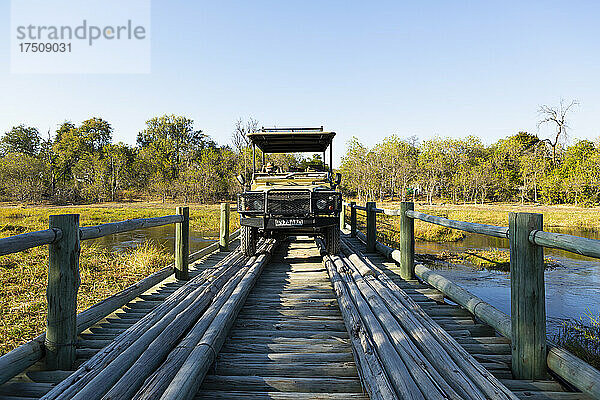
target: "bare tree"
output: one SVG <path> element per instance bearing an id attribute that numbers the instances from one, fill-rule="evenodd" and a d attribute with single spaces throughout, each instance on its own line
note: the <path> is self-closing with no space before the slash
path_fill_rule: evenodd
<path id="1" fill-rule="evenodd" d="M 566 139 L 568 126 L 566 122 L 566 118 L 567 114 L 571 108 L 579 104 L 576 100 L 571 100 L 568 104 L 561 98 L 559 106 L 555 107 L 544 105 L 540 106 L 538 112 L 542 118 L 538 123 L 538 128 L 548 122 L 556 128 L 556 133 L 553 140 L 549 139 L 543 139 L 543 141 L 548 143 L 552 149 L 552 154 L 553 164 L 556 165 L 556 151 L 560 140 Z"/>
<path id="2" fill-rule="evenodd" d="M 247 136 L 249 133 L 254 132 L 258 130 L 259 122 L 251 117 L 245 121 L 241 118 L 238 119 L 235 124 L 234 131 L 232 132 L 231 139 L 233 146 L 239 156 L 244 158 L 244 176 L 247 176 L 248 171 L 247 166 L 246 154 L 245 150 L 249 144 L 249 140 Z"/>

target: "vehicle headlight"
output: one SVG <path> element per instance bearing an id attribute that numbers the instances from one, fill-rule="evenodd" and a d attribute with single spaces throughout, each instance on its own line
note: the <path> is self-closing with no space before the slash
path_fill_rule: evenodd
<path id="1" fill-rule="evenodd" d="M 259 200 L 255 200 L 252 202 L 252 206 L 254 210 L 262 210 L 263 206 L 263 202 Z"/>
<path id="2" fill-rule="evenodd" d="M 318 201 L 317 199 L 316 205 L 318 209 L 323 210 L 327 207 L 327 200 L 323 199 L 319 199 Z"/>
<path id="3" fill-rule="evenodd" d="M 242 212 L 260 212 L 264 211 L 264 193 L 244 193 L 239 196 L 239 201 L 238 210 Z"/>

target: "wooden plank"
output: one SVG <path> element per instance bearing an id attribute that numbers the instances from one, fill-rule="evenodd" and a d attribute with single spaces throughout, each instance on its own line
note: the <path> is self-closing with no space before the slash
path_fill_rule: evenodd
<path id="1" fill-rule="evenodd" d="M 25 233 L 0 239 L 0 256 L 23 251 L 32 248 L 53 243 L 54 242 L 59 240 L 62 236 L 62 232 L 58 227 L 45 230 Z"/>
<path id="2" fill-rule="evenodd" d="M 362 388 L 359 380 L 350 378 L 335 378 L 331 377 L 319 378 L 315 377 L 307 378 L 296 377 L 292 378 L 286 377 L 239 376 L 229 376 L 207 375 L 203 383 L 203 387 L 207 390 L 231 390 L 232 387 L 242 391 L 277 391 L 319 393 L 344 392 L 352 392 L 361 393 Z"/>
<path id="3" fill-rule="evenodd" d="M 80 228 L 81 233 L 80 234 L 81 240 L 85 240 L 97 238 L 118 233 L 127 232 L 133 230 L 160 226 L 182 222 L 182 215 L 172 215 L 168 216 L 150 218 L 134 219 L 88 227 L 84 227 Z"/>
<path id="4" fill-rule="evenodd" d="M 249 399 L 258 400 L 315 400 L 315 393 L 305 393 L 295 392 L 291 393 L 281 392 L 253 391 L 249 392 L 239 391 L 205 391 L 198 394 L 195 398 L 197 400 L 211 399 L 212 400 L 245 400 Z M 358 393 L 347 393 L 342 392 L 338 393 L 318 393 L 318 399 L 323 400 L 369 400 L 368 396 Z"/>

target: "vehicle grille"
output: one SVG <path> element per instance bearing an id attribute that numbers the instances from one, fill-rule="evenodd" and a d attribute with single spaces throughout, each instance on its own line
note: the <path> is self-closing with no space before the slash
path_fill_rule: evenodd
<path id="1" fill-rule="evenodd" d="M 270 191 L 267 195 L 267 203 L 268 213 L 276 215 L 302 215 L 310 213 L 310 192 Z"/>

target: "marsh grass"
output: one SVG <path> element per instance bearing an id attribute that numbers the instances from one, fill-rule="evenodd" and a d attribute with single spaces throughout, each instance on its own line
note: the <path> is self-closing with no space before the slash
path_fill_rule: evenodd
<path id="1" fill-rule="evenodd" d="M 596 317 L 589 312 L 578 321 L 573 320 L 565 321 L 554 338 L 555 342 L 559 345 L 596 368 L 600 370 L 600 316 Z"/>
<path id="2" fill-rule="evenodd" d="M 0 257 L 0 304 L 3 314 L 0 324 L 0 355 L 10 351 L 33 338 L 44 331 L 47 305 L 46 296 L 48 253 L 47 247 L 43 246 Z M 125 288 L 173 262 L 173 257 L 168 250 L 154 242 L 146 242 L 135 248 L 120 252 L 113 252 L 88 242 L 82 242 L 80 258 L 80 269 L 81 283 L 78 294 L 78 311 L 82 311 L 101 300 Z M 48 215 L 75 213 L 80 214 L 80 226 L 89 226 L 128 219 L 171 215 L 175 213 L 175 206 L 167 207 L 157 204 L 146 203 L 127 205 L 103 205 L 91 207 L 0 207 L 0 238 L 48 228 Z M 218 205 L 190 206 L 190 230 L 205 237 L 218 237 L 220 213 Z M 232 213 L 230 223 L 232 232 L 240 225 L 236 213 Z"/>

